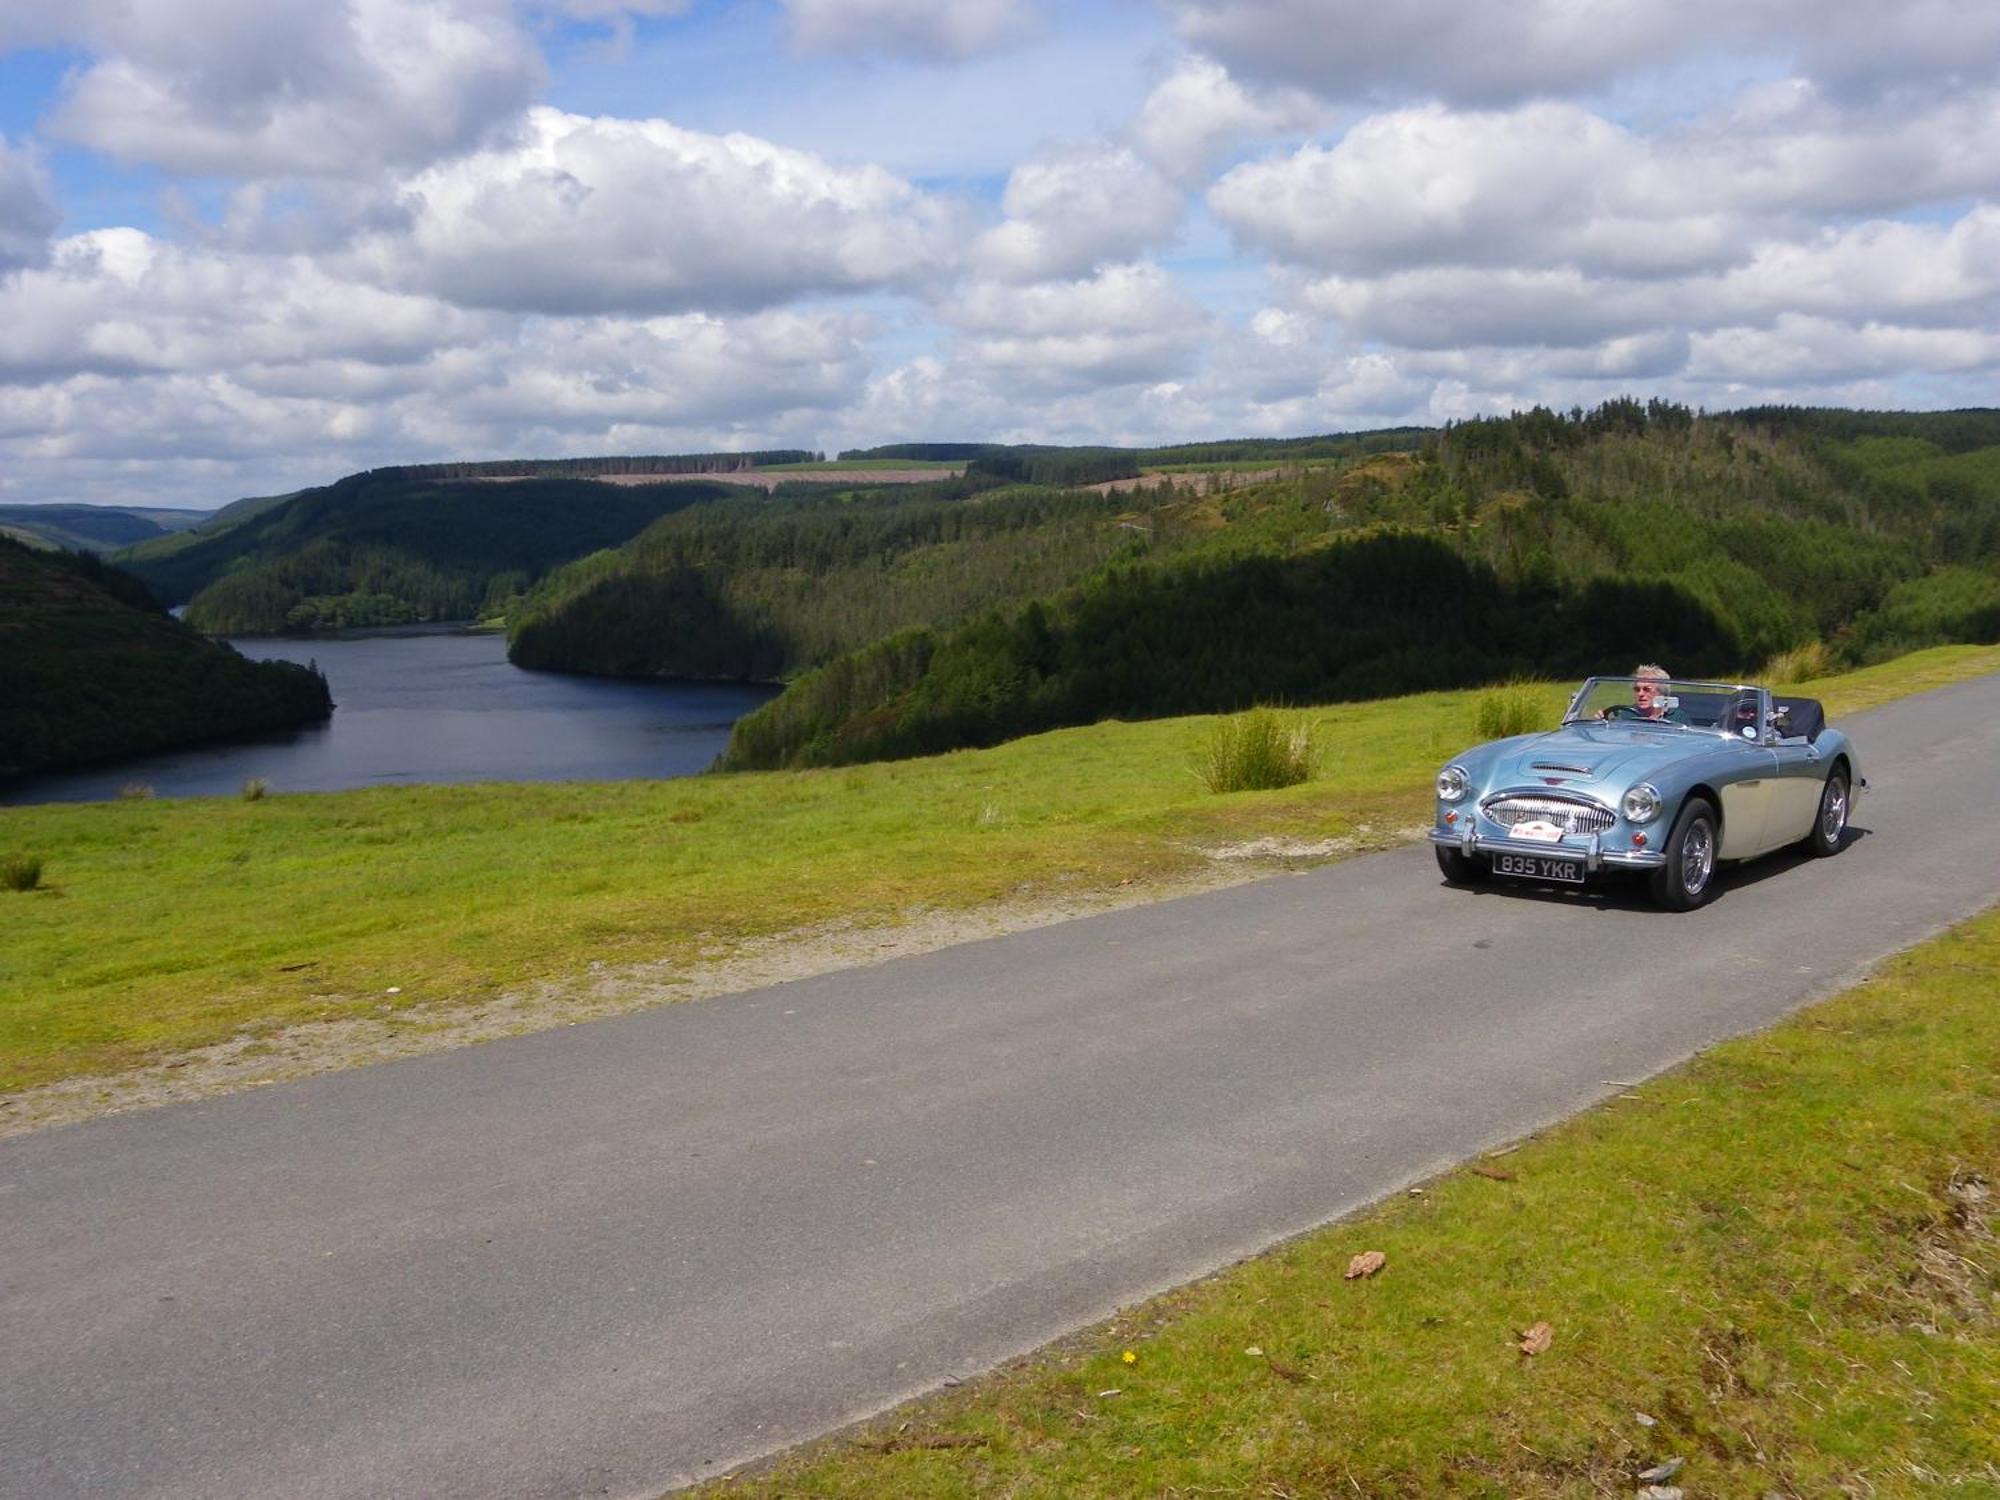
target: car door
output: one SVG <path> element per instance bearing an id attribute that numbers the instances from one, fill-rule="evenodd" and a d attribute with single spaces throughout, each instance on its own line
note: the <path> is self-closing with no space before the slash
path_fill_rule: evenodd
<path id="1" fill-rule="evenodd" d="M 1777 764 L 1776 790 L 1771 800 L 1765 847 L 1777 848 L 1802 840 L 1812 829 L 1824 790 L 1827 767 L 1818 748 L 1802 740 L 1777 741 L 1773 749 Z"/>
<path id="2" fill-rule="evenodd" d="M 1722 836 L 1721 857 L 1733 860 L 1752 858 L 1768 849 L 1773 801 L 1778 790 L 1776 755 L 1769 749 L 1745 745 L 1738 750 L 1732 777 L 1719 788 L 1722 804 Z"/>

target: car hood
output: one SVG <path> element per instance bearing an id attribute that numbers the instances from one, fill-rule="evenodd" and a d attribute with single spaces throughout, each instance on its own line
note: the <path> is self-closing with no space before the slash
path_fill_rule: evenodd
<path id="1" fill-rule="evenodd" d="M 1688 756 L 1717 748 L 1717 739 L 1672 728 L 1652 730 L 1621 724 L 1610 726 L 1576 724 L 1555 731 L 1495 745 L 1483 759 L 1475 777 L 1485 791 L 1502 787 L 1543 785 L 1569 791 L 1621 794 L 1630 785 L 1658 773 L 1661 767 Z"/>

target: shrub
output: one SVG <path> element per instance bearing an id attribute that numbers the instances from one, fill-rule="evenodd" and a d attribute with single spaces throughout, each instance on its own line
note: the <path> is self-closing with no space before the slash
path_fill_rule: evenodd
<path id="1" fill-rule="evenodd" d="M 22 892 L 34 890 L 40 885 L 43 871 L 43 862 L 39 857 L 20 854 L 10 854 L 0 859 L 0 888 Z"/>
<path id="2" fill-rule="evenodd" d="M 1510 683 L 1482 695 L 1476 707 L 1476 732 L 1481 740 L 1502 739 L 1531 732 L 1546 726 L 1547 717 L 1535 691 L 1529 684 Z"/>
<path id="3" fill-rule="evenodd" d="M 262 800 L 269 790 L 268 779 L 260 777 L 253 777 L 246 780 L 242 788 L 242 797 L 247 802 Z"/>
<path id="4" fill-rule="evenodd" d="M 1830 675 L 1837 669 L 1832 653 L 1822 641 L 1813 640 L 1772 656 L 1763 666 L 1760 676 L 1762 682 L 1774 686 L 1794 685 Z"/>
<path id="5" fill-rule="evenodd" d="M 120 800 L 145 800 L 153 798 L 156 794 L 154 788 L 150 784 L 133 782 L 124 784 L 117 793 Z"/>
<path id="6" fill-rule="evenodd" d="M 1319 754 L 1311 722 L 1301 716 L 1285 716 L 1265 707 L 1215 721 L 1197 755 L 1196 772 L 1211 793 L 1273 789 L 1299 784 L 1312 776 Z"/>

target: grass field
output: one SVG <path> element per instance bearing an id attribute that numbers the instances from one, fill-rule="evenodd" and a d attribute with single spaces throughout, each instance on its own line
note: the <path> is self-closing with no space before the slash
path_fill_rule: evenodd
<path id="1" fill-rule="evenodd" d="M 893 922 L 918 909 L 962 910 L 1009 898 L 1053 898 L 1172 882 L 1211 868 L 1216 846 L 1264 837 L 1354 849 L 1392 842 L 1430 817 L 1430 775 L 1443 759 L 1477 740 L 1480 691 L 1309 710 L 1320 750 L 1314 779 L 1281 791 L 1209 795 L 1194 769 L 1212 720 L 1178 719 L 1060 731 L 982 751 L 844 769 L 635 782 L 427 787 L 224 799 L 150 800 L 0 809 L 0 853 L 43 860 L 41 888 L 0 894 L 0 1092 L 132 1066 L 196 1046 L 303 1021 L 440 1010 L 626 963 L 691 964 L 756 938 L 824 924 Z M 2000 648 L 1943 648 L 1817 685 L 1835 716 L 1908 692 L 2000 669 Z M 1552 723 L 1566 687 L 1530 687 Z"/>
<path id="2" fill-rule="evenodd" d="M 1643 1471 L 1682 1460 L 1670 1483 L 1691 1498 L 2000 1495 L 2000 1259 L 1991 1189 L 2000 1179 L 2000 1043 L 1991 999 L 2000 986 L 2000 912 L 1993 912 L 1892 962 L 1870 982 L 1769 1032 L 1730 1043 L 1520 1147 L 1148 1305 L 1013 1368 L 820 1445 L 757 1476 L 702 1489 L 711 1500 L 787 1497 L 1468 1496 L 1632 1496 Z M 1351 1257 L 1370 1250 L 1387 1258 L 1374 1278 L 1346 1280 Z M 1544 1323 L 1552 1336 L 1542 1353 L 1523 1354 L 1521 1333 Z"/>

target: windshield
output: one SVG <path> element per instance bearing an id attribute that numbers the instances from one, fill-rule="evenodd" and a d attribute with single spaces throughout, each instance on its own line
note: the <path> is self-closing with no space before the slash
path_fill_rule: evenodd
<path id="1" fill-rule="evenodd" d="M 1649 677 L 1595 677 L 1588 680 L 1572 702 L 1564 723 L 1587 721 L 1624 722 L 1643 727 L 1658 726 L 1760 739 L 1764 733 L 1768 699 L 1763 690 L 1750 686 Z"/>

